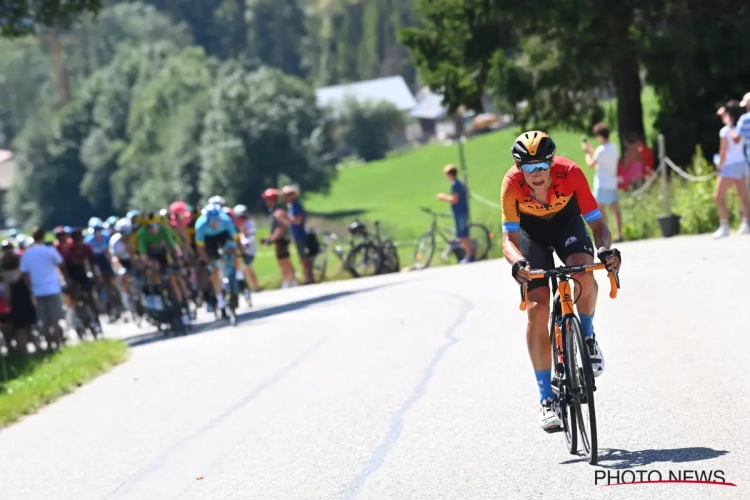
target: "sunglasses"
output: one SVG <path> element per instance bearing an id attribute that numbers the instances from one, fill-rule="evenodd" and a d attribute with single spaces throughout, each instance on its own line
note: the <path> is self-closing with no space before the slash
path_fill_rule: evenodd
<path id="1" fill-rule="evenodd" d="M 544 161 L 546 162 L 541 162 L 526 164 L 521 165 L 521 169 L 525 172 L 531 174 L 537 172 L 541 172 L 545 171 L 549 169 L 551 165 L 551 161 Z"/>

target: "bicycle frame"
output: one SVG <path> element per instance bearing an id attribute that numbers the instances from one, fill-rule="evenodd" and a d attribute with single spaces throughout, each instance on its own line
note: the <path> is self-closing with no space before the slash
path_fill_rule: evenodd
<path id="1" fill-rule="evenodd" d="M 572 266 L 563 266 L 550 270 L 531 270 L 531 279 L 550 277 L 551 281 L 552 293 L 554 298 L 559 298 L 560 309 L 558 317 L 557 302 L 553 300 L 552 309 L 552 317 L 557 316 L 561 321 L 554 324 L 554 341 L 560 361 L 564 363 L 564 339 L 565 335 L 560 326 L 565 324 L 565 319 L 571 316 L 575 316 L 573 292 L 570 282 L 572 275 L 582 272 L 592 272 L 606 268 L 604 263 Z M 610 298 L 616 298 L 619 287 L 619 279 L 616 273 L 608 272 L 610 287 Z M 528 304 L 528 296 L 527 289 L 528 285 L 524 285 L 521 290 L 522 298 L 519 310 L 526 311 Z"/>

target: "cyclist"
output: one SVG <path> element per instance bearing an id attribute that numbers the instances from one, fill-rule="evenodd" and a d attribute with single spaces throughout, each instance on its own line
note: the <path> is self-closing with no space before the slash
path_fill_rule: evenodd
<path id="1" fill-rule="evenodd" d="M 99 311 L 93 293 L 93 270 L 95 266 L 93 248 L 84 242 L 83 230 L 75 228 L 70 231 L 70 243 L 62 250 L 65 268 L 69 282 L 75 286 L 69 291 L 74 305 L 78 294 L 82 294 L 83 301 L 89 305 L 94 315 L 92 319 L 97 329 L 101 332 L 101 327 L 98 319 Z M 68 319 L 70 327 L 75 325 L 75 305 Z"/>
<path id="2" fill-rule="evenodd" d="M 528 284 L 528 311 L 527 344 L 540 393 L 540 424 L 545 431 L 552 432 L 559 429 L 561 424 L 551 407 L 554 397 L 551 385 L 551 355 L 548 322 L 550 315 L 550 292 L 548 280 L 540 279 L 529 280 L 530 269 L 549 269 L 554 267 L 554 259 L 548 249 L 553 248 L 564 265 L 593 264 L 595 254 L 613 271 L 619 271 L 621 259 L 617 249 L 611 249 L 611 234 L 602 217 L 584 174 L 578 165 L 566 158 L 556 155 L 556 145 L 549 135 L 540 131 L 530 131 L 520 135 L 511 148 L 514 165 L 504 177 L 502 188 L 503 234 L 503 249 L 506 259 L 512 266 L 512 277 L 522 284 Z M 595 376 L 601 375 L 604 368 L 604 359 L 594 334 L 593 321 L 598 288 L 592 273 L 574 274 L 576 305 Z M 588 234 L 585 223 L 589 225 L 593 233 L 595 247 Z"/>
<path id="3" fill-rule="evenodd" d="M 221 248 L 233 253 L 239 238 L 236 228 L 230 216 L 224 212 L 218 204 L 210 204 L 205 207 L 201 216 L 196 222 L 196 244 L 200 256 L 208 265 L 211 272 L 210 278 L 217 300 L 217 307 L 222 310 L 222 316 L 226 317 L 226 303 L 223 296 L 221 276 L 224 275 L 223 269 L 218 266 L 223 266 L 223 260 L 219 252 Z M 234 256 L 234 265 L 236 270 L 243 270 L 243 265 L 239 258 Z"/>
<path id="4" fill-rule="evenodd" d="M 111 265 L 111 257 L 109 253 L 109 246 L 110 232 L 104 229 L 104 223 L 100 218 L 92 217 L 89 221 L 89 233 L 84 237 L 84 242 L 92 248 L 94 256 L 93 261 L 103 281 L 102 294 L 102 302 L 111 306 L 113 301 L 116 300 L 112 292 L 117 290 L 114 283 L 115 275 Z"/>
<path id="5" fill-rule="evenodd" d="M 170 230 L 155 213 L 147 213 L 141 216 L 142 227 L 138 230 L 137 237 L 138 251 L 152 271 L 152 276 L 158 276 L 162 273 L 168 273 L 170 285 L 176 302 L 183 311 L 182 320 L 186 325 L 190 320 L 189 311 L 176 273 L 170 272 L 170 268 L 173 264 L 172 252 L 180 259 L 181 251 Z M 156 282 L 156 278 L 151 281 Z"/>
<path id="6" fill-rule="evenodd" d="M 133 262 L 133 251 L 128 244 L 128 237 L 132 231 L 132 224 L 130 220 L 126 218 L 121 218 L 114 226 L 115 233 L 111 236 L 109 244 L 109 252 L 115 265 L 124 270 L 118 284 L 122 302 L 128 309 L 132 309 L 129 281 L 133 275 L 134 271 Z"/>
<path id="7" fill-rule="evenodd" d="M 255 222 L 249 216 L 248 208 L 244 205 L 238 204 L 233 209 L 236 225 L 239 231 L 246 276 L 253 292 L 257 292 L 259 288 L 257 277 L 252 266 L 255 257 L 257 252 L 256 241 L 256 234 L 257 230 Z"/>

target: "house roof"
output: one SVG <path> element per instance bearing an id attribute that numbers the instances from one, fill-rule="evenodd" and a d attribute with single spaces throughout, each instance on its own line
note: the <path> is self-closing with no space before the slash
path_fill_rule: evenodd
<path id="1" fill-rule="evenodd" d="M 316 94 L 318 104 L 324 106 L 339 107 L 347 97 L 354 98 L 359 102 L 374 101 L 386 101 L 392 104 L 401 111 L 409 111 L 417 106 L 417 101 L 402 76 L 398 75 L 378 79 L 325 87 L 317 89 Z"/>
<path id="2" fill-rule="evenodd" d="M 419 103 L 410 113 L 412 117 L 420 119 L 436 120 L 444 118 L 447 114 L 448 108 L 442 104 L 442 97 L 428 90 L 425 91 L 426 87 L 420 91 L 420 95 L 423 97 Z"/>

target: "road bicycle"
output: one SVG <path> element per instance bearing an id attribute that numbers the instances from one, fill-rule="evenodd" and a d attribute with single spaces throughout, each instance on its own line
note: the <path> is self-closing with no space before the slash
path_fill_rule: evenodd
<path id="1" fill-rule="evenodd" d="M 237 314 L 237 310 L 239 306 L 239 290 L 236 275 L 236 269 L 234 265 L 234 253 L 225 251 L 227 249 L 221 248 L 219 252 L 223 259 L 224 265 L 219 267 L 220 276 L 220 280 L 222 284 L 222 289 L 226 304 L 226 308 L 222 313 L 226 312 L 232 326 L 236 326 L 238 321 Z"/>
<path id="2" fill-rule="evenodd" d="M 383 237 L 379 220 L 374 222 L 375 231 L 372 235 L 363 223 L 356 221 L 349 225 L 349 231 L 355 241 L 346 258 L 346 268 L 355 278 L 365 275 L 364 269 L 368 269 L 371 263 L 374 270 L 373 275 L 398 272 L 400 268 L 398 253 L 395 243 L 388 238 Z"/>
<path id="3" fill-rule="evenodd" d="M 419 208 L 433 218 L 429 230 L 420 237 L 415 247 L 414 264 L 414 269 L 424 269 L 429 267 L 437 249 L 438 237 L 447 245 L 441 254 L 441 258 L 447 261 L 452 254 L 458 262 L 463 259 L 465 253 L 459 241 L 455 236 L 455 228 L 451 226 L 439 225 L 437 219 L 453 219 L 453 215 L 438 213 L 426 207 Z M 470 223 L 469 228 L 469 234 L 476 261 L 483 260 L 488 256 L 491 246 L 492 235 L 487 227 L 479 223 Z"/>
<path id="4" fill-rule="evenodd" d="M 346 258 L 346 254 L 337 234 L 330 232 L 316 232 L 319 237 L 319 252 L 313 258 L 312 266 L 313 268 L 313 279 L 315 283 L 320 283 L 325 280 L 329 258 L 329 254 L 332 253 L 340 260 L 342 266 L 345 266 Z"/>
<path id="5" fill-rule="evenodd" d="M 554 296 L 551 312 L 549 329 L 553 364 L 552 385 L 556 398 L 553 404 L 553 410 L 561 421 L 568 449 L 571 454 L 578 454 L 578 430 L 586 458 L 591 465 L 596 465 L 598 458 L 598 443 L 594 397 L 596 389 L 593 372 L 578 316 L 574 313 L 574 306 L 577 300 L 574 295 L 569 281 L 577 282 L 572 274 L 606 269 L 604 263 L 590 265 L 562 266 L 549 270 L 531 270 L 531 279 L 542 278 L 550 278 L 552 292 Z M 610 297 L 614 299 L 620 286 L 618 273 L 609 272 L 610 290 Z M 526 310 L 528 304 L 527 285 L 521 285 L 521 311 Z"/>

